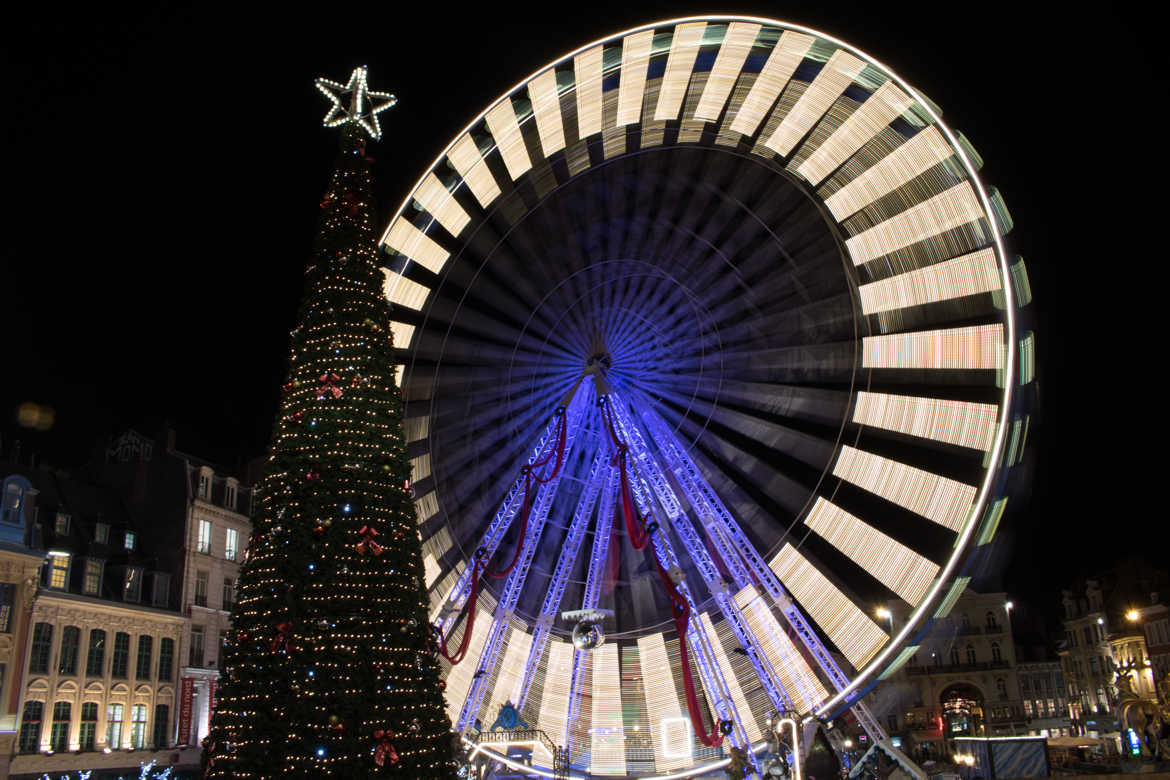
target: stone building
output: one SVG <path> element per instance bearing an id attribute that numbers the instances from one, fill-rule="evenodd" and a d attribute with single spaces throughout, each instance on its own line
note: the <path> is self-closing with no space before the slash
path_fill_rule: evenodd
<path id="1" fill-rule="evenodd" d="M 1026 733 L 1027 729 L 1017 676 L 1014 644 L 1007 599 L 1003 593 L 978 593 L 968 590 L 958 599 L 948 617 L 936 621 L 933 629 L 899 670 L 889 677 L 871 698 L 871 709 L 878 714 L 889 733 L 915 745 L 915 752 L 925 757 L 949 753 L 946 741 L 958 736 L 1002 736 Z M 879 615 L 895 631 L 909 612 L 906 604 L 885 607 Z"/>
<path id="2" fill-rule="evenodd" d="M 9 777 L 9 762 L 14 749 L 21 704 L 21 680 L 30 630 L 30 616 L 37 588 L 37 580 L 44 558 L 44 552 L 38 549 L 33 534 L 37 510 L 38 491 L 21 471 L 0 464 L 0 780 Z"/>
<path id="3" fill-rule="evenodd" d="M 40 553 L 32 582 L 38 585 L 11 697 L 19 702 L 19 719 L 9 772 L 13 777 L 101 768 L 136 771 L 140 761 L 154 758 L 173 764 L 171 732 L 176 714 L 177 649 L 186 620 L 170 603 L 171 572 L 160 566 L 160 558 L 144 541 L 143 526 L 148 519 L 134 517 L 114 490 L 42 470 L 24 470 L 23 477 L 36 488 L 37 507 L 30 538 Z"/>
<path id="4" fill-rule="evenodd" d="M 1068 711 L 1067 691 L 1059 660 L 1023 660 L 1017 663 L 1016 671 L 1028 735 L 1052 737 L 1069 736 L 1071 727 Z M 1019 660 L 1019 648 L 1016 656 Z"/>

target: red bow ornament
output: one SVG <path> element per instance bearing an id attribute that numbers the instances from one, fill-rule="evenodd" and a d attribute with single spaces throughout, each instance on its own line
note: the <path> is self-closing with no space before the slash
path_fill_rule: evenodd
<path id="1" fill-rule="evenodd" d="M 327 372 L 318 377 L 321 386 L 318 390 L 317 395 L 318 399 L 324 398 L 327 394 L 331 393 L 335 399 L 342 395 L 342 390 L 336 384 L 341 378 L 335 374 Z"/>
<path id="2" fill-rule="evenodd" d="M 367 550 L 376 556 L 380 556 L 384 551 L 384 547 L 375 541 L 375 537 L 380 534 L 374 529 L 364 525 L 359 532 L 362 538 L 360 542 L 356 544 L 356 551 L 360 554 L 364 556 Z"/>
<path id="3" fill-rule="evenodd" d="M 399 761 L 399 756 L 391 740 L 394 738 L 393 732 L 387 729 L 379 729 L 374 731 L 373 736 L 378 741 L 374 749 L 374 760 L 377 766 L 384 766 L 387 760 L 393 765 Z"/>
<path id="4" fill-rule="evenodd" d="M 348 193 L 342 197 L 347 205 L 351 216 L 356 216 L 358 213 L 358 196 L 353 193 Z"/>
<path id="5" fill-rule="evenodd" d="M 279 651 L 287 652 L 295 648 L 295 642 L 292 633 L 293 623 L 290 621 L 284 621 L 276 626 L 277 633 L 270 645 L 270 651 L 275 652 Z"/>

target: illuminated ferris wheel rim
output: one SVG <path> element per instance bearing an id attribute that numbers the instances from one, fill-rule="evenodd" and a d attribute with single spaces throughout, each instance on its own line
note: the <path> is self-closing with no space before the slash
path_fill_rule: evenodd
<path id="1" fill-rule="evenodd" d="M 999 466 L 1003 458 L 1016 378 L 1016 328 L 1012 274 L 1000 232 L 995 227 L 992 203 L 974 165 L 956 134 L 944 123 L 930 101 L 882 63 L 859 49 L 839 39 L 808 27 L 763 17 L 730 15 L 702 15 L 665 20 L 631 28 L 596 40 L 580 47 L 538 69 L 506 91 L 471 121 L 435 159 L 404 200 L 383 237 L 383 243 L 388 243 L 393 226 L 407 213 L 428 179 L 460 143 L 498 107 L 541 75 L 585 52 L 645 31 L 675 29 L 680 25 L 692 23 L 749 23 L 784 31 L 798 32 L 828 43 L 857 57 L 880 72 L 909 96 L 931 119 L 931 125 L 942 133 L 973 187 L 983 212 L 992 224 L 991 236 L 1003 296 L 1008 303 L 1004 308 L 1004 352 L 1001 371 L 1002 384 L 993 438 L 986 455 L 989 466 L 985 470 L 976 495 L 956 539 L 953 552 L 942 566 L 927 593 L 914 608 L 908 620 L 844 687 L 822 703 L 814 714 L 821 715 L 839 708 L 894 660 L 896 654 L 928 619 L 968 553 L 972 539 L 980 526 L 1001 473 Z M 392 298 L 406 277 L 399 275 L 388 282 L 388 295 Z M 642 124 L 640 117 L 634 124 Z"/>

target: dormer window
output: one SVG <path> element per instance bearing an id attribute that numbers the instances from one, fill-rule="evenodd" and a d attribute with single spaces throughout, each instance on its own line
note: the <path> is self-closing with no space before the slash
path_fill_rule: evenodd
<path id="1" fill-rule="evenodd" d="M 56 513 L 54 530 L 56 535 L 61 536 L 69 535 L 70 525 L 70 515 L 66 513 L 58 512 Z"/>
<path id="2" fill-rule="evenodd" d="M 95 543 L 102 544 L 108 544 L 109 538 L 109 532 L 110 528 L 108 524 L 99 522 L 95 526 Z"/>
<path id="3" fill-rule="evenodd" d="M 136 545 L 136 534 L 132 531 L 126 531 L 124 537 L 124 548 L 127 550 L 134 550 Z"/>
<path id="4" fill-rule="evenodd" d="M 15 525 L 23 525 L 22 512 L 28 484 L 21 478 L 14 476 L 5 480 L 2 497 L 0 497 L 0 520 L 4 523 Z"/>
<path id="5" fill-rule="evenodd" d="M 230 510 L 235 511 L 236 507 L 237 483 L 233 480 L 229 479 L 226 483 L 224 501 L 224 506 Z"/>
<path id="6" fill-rule="evenodd" d="M 211 474 L 207 471 L 201 471 L 199 477 L 198 498 L 205 500 L 210 500 L 211 484 Z"/>
<path id="7" fill-rule="evenodd" d="M 68 582 L 68 576 L 71 557 L 70 553 L 62 551 L 49 551 L 49 567 L 48 587 L 59 590 L 66 590 Z"/>
<path id="8" fill-rule="evenodd" d="M 135 567 L 128 567 L 125 572 L 124 595 L 124 601 L 129 602 L 139 602 L 141 599 L 142 581 L 142 569 Z"/>

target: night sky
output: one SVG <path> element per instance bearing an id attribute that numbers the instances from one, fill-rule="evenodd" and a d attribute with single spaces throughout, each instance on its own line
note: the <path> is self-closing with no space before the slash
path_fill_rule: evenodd
<path id="1" fill-rule="evenodd" d="M 1167 203 L 1151 181 L 1163 178 L 1162 127 L 1150 120 L 1168 93 L 1154 38 L 1167 21 L 1102 4 L 1091 18 L 1039 14 L 1024 3 L 948 4 L 756 3 L 480 4 L 470 12 L 435 3 L 320 6 L 314 12 L 168 9 L 134 17 L 103 7 L 68 16 L 43 3 L 49 14 L 6 18 L 3 161 L 7 186 L 0 303 L 5 352 L 0 410 L 3 455 L 20 438 L 23 452 L 60 466 L 79 467 L 95 444 L 127 426 L 173 422 L 181 450 L 232 465 L 265 452 L 321 196 L 334 158 L 336 132 L 319 126 L 327 105 L 311 84 L 316 75 L 345 81 L 354 65 L 368 64 L 372 89 L 396 92 L 401 104 L 382 116 L 385 138 L 372 146 L 380 207 L 391 214 L 420 173 L 462 127 L 496 96 L 544 64 L 589 41 L 643 22 L 710 11 L 756 14 L 801 23 L 845 39 L 883 61 L 936 102 L 985 157 L 984 180 L 1000 189 L 1016 222 L 1008 246 L 1027 260 L 1035 298 L 1041 412 L 1031 427 L 1033 490 L 1017 497 L 1000 545 L 1007 589 L 1047 611 L 1062 586 L 1131 552 L 1164 567 L 1169 538 L 1163 505 L 1162 400 L 1166 387 L 1152 358 L 1166 308 L 1154 290 L 1166 256 L 1157 225 Z M 17 426 L 16 407 L 27 400 L 53 408 L 53 430 L 39 433 Z"/>

